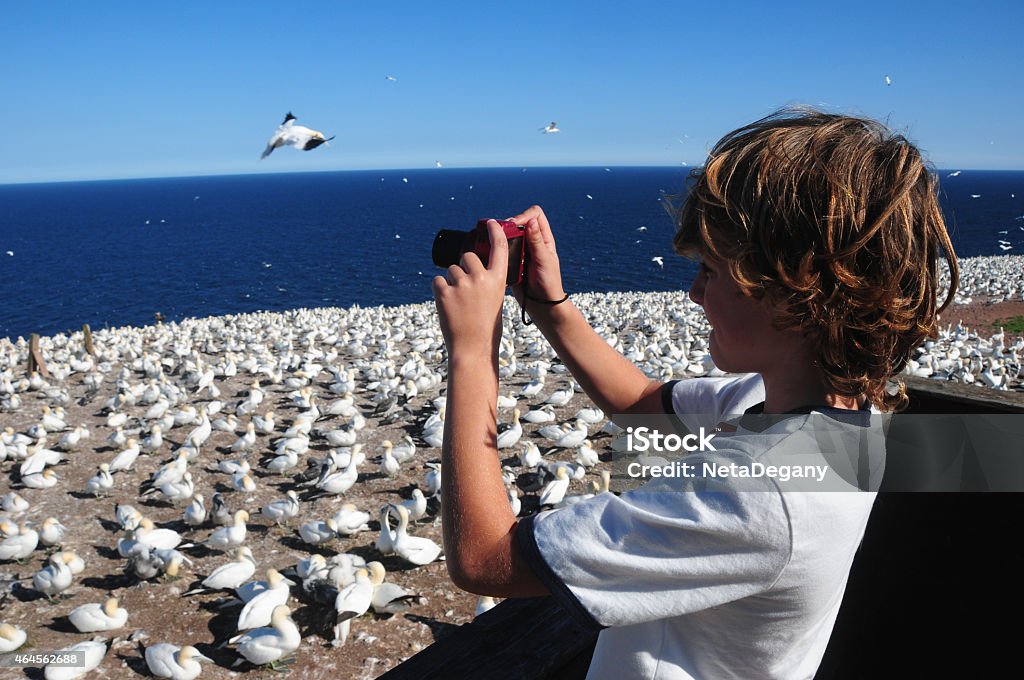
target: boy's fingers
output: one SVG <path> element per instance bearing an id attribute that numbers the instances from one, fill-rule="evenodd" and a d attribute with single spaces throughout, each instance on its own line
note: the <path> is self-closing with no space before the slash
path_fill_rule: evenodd
<path id="1" fill-rule="evenodd" d="M 503 276 L 507 269 L 508 265 L 508 241 L 501 226 L 494 220 L 488 220 L 487 225 L 490 244 L 490 255 L 487 269 L 492 271 L 496 270 L 502 272 Z"/>
<path id="2" fill-rule="evenodd" d="M 475 253 L 468 251 L 461 256 L 459 267 L 463 273 L 470 274 L 485 269 L 478 255 Z"/>

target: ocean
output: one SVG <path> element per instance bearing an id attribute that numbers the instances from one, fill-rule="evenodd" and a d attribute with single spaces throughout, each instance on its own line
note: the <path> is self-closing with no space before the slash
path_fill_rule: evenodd
<path id="1" fill-rule="evenodd" d="M 438 229 L 470 229 L 480 217 L 508 217 L 535 203 L 542 206 L 554 225 L 566 291 L 657 291 L 687 288 L 696 270 L 692 263 L 672 254 L 672 223 L 664 208 L 665 198 L 682 193 L 689 167 L 614 167 L 606 168 L 453 169 L 273 174 L 7 185 L 0 186 L 0 337 L 51 335 L 81 328 L 150 324 L 158 312 L 167 320 L 299 307 L 397 305 L 431 300 L 431 278 L 440 272 L 431 262 L 430 247 Z M 1020 171 L 940 171 L 943 209 L 957 253 L 962 257 L 1024 253 L 1024 172 Z"/>

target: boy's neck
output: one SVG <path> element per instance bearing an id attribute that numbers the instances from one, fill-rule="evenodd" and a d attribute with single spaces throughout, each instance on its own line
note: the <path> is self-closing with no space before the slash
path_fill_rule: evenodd
<path id="1" fill-rule="evenodd" d="M 838 394 L 828 388 L 817 371 L 813 369 L 801 372 L 790 367 L 790 370 L 776 374 L 762 373 L 766 393 L 764 409 L 764 413 L 777 414 L 786 413 L 798 408 L 808 406 L 826 406 L 840 409 L 857 410 L 861 408 L 862 399 Z"/>

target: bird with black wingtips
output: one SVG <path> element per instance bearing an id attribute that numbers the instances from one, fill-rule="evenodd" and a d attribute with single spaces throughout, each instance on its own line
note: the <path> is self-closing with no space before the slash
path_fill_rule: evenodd
<path id="1" fill-rule="evenodd" d="M 268 142 L 266 147 L 262 154 L 260 159 L 267 158 L 276 148 L 287 146 L 306 151 L 311 150 L 334 139 L 335 135 L 326 139 L 322 133 L 307 127 L 295 124 L 296 118 L 289 112 L 282 123 Z"/>

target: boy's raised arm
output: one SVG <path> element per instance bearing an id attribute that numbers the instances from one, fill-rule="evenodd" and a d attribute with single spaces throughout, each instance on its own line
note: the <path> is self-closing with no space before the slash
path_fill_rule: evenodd
<path id="1" fill-rule="evenodd" d="M 662 411 L 659 381 L 650 379 L 595 332 L 582 314 L 569 300 L 558 304 L 549 304 L 565 298 L 554 239 L 548 220 L 539 206 L 534 206 L 512 218 L 517 224 L 526 225 L 526 236 L 530 259 L 525 283 L 514 288 L 514 294 L 591 399 L 608 415 L 627 413 L 658 412 Z"/>

